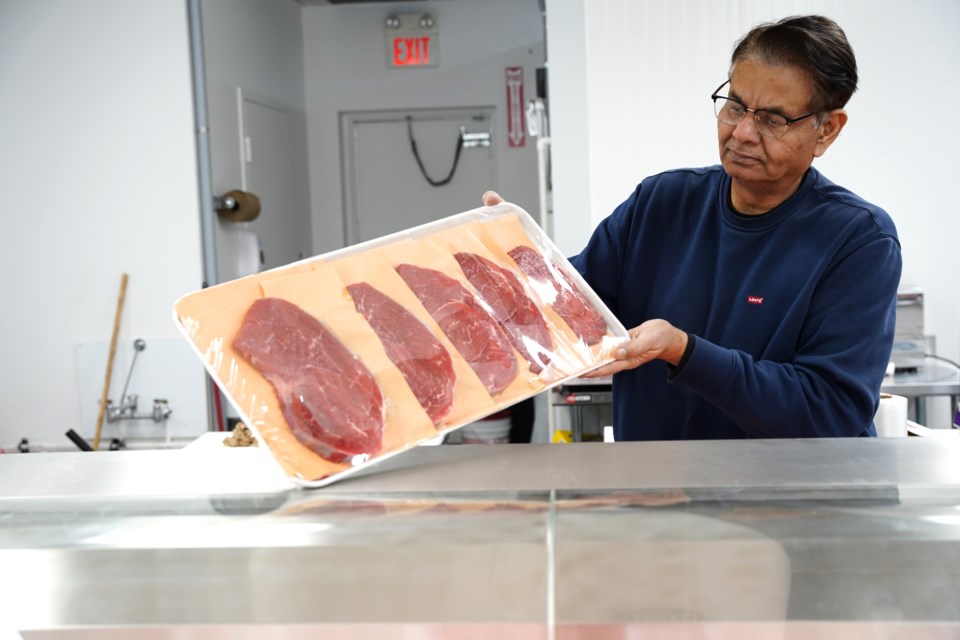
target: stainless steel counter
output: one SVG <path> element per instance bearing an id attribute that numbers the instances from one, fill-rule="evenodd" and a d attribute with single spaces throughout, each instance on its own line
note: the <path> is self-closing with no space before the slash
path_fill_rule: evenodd
<path id="1" fill-rule="evenodd" d="M 927 357 L 922 368 L 914 372 L 901 372 L 884 379 L 881 388 L 881 392 L 908 397 L 913 406 L 913 412 L 917 422 L 927 426 L 926 405 L 926 398 L 930 396 L 950 396 L 951 411 L 955 409 L 960 398 L 960 370 L 954 364 Z"/>
<path id="2" fill-rule="evenodd" d="M 900 439 L 526 445 L 455 445 L 418 448 L 324 489 L 304 491 L 289 485 L 265 451 L 48 453 L 0 456 L 0 628 L 23 629 L 25 638 L 118 638 L 135 626 L 147 638 L 454 637 L 567 638 L 678 637 L 803 637 L 901 638 L 922 630 L 925 638 L 960 638 L 960 609 L 955 604 L 960 575 L 960 443 L 914 437 Z"/>

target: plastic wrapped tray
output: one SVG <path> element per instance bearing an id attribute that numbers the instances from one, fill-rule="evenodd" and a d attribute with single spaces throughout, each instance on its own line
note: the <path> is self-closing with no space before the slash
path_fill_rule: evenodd
<path id="1" fill-rule="evenodd" d="M 527 213 L 513 204 L 505 203 L 461 213 L 418 227 L 184 295 L 174 305 L 174 320 L 244 423 L 258 434 L 293 481 L 306 486 L 323 486 L 409 448 L 435 439 L 611 361 L 612 348 L 627 338 L 627 332 Z"/>

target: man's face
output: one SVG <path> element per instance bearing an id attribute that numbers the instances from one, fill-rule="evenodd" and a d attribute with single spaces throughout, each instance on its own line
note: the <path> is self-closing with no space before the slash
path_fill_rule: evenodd
<path id="1" fill-rule="evenodd" d="M 734 181 L 733 203 L 746 214 L 759 211 L 749 211 L 751 202 L 776 200 L 777 195 L 783 196 L 774 206 L 793 193 L 814 158 L 822 154 L 826 147 L 819 144 L 820 130 L 814 117 L 798 121 L 789 126 L 782 138 L 777 139 L 758 133 L 753 113 L 748 112 L 736 126 L 717 121 L 720 156 L 723 167 Z M 794 67 L 775 67 L 748 60 L 740 60 L 734 67 L 729 86 L 729 96 L 738 100 L 751 109 L 767 109 L 791 118 L 799 117 L 809 112 L 810 87 L 806 75 Z"/>

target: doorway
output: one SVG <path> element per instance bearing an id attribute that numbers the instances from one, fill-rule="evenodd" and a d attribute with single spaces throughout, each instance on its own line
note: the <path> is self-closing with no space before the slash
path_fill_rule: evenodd
<path id="1" fill-rule="evenodd" d="M 308 168 L 302 159 L 307 157 L 302 116 L 271 100 L 251 95 L 249 91 L 238 89 L 238 100 L 240 105 L 242 189 L 258 196 L 261 204 L 261 215 L 249 224 L 259 237 L 262 251 L 262 268 L 266 270 L 294 262 L 312 254 L 308 175 Z"/>

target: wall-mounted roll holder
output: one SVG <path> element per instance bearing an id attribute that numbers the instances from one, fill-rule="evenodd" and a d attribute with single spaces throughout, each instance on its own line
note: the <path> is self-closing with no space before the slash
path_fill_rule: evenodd
<path id="1" fill-rule="evenodd" d="M 236 190 L 232 190 L 221 196 L 214 197 L 214 208 L 222 220 L 233 222 L 250 222 L 259 216 L 261 209 L 259 197 L 252 193 Z"/>
<path id="2" fill-rule="evenodd" d="M 223 196 L 216 196 L 213 198 L 214 204 L 214 209 L 218 211 L 233 211 L 237 206 L 237 202 L 235 198 L 229 195 L 225 195 Z"/>

